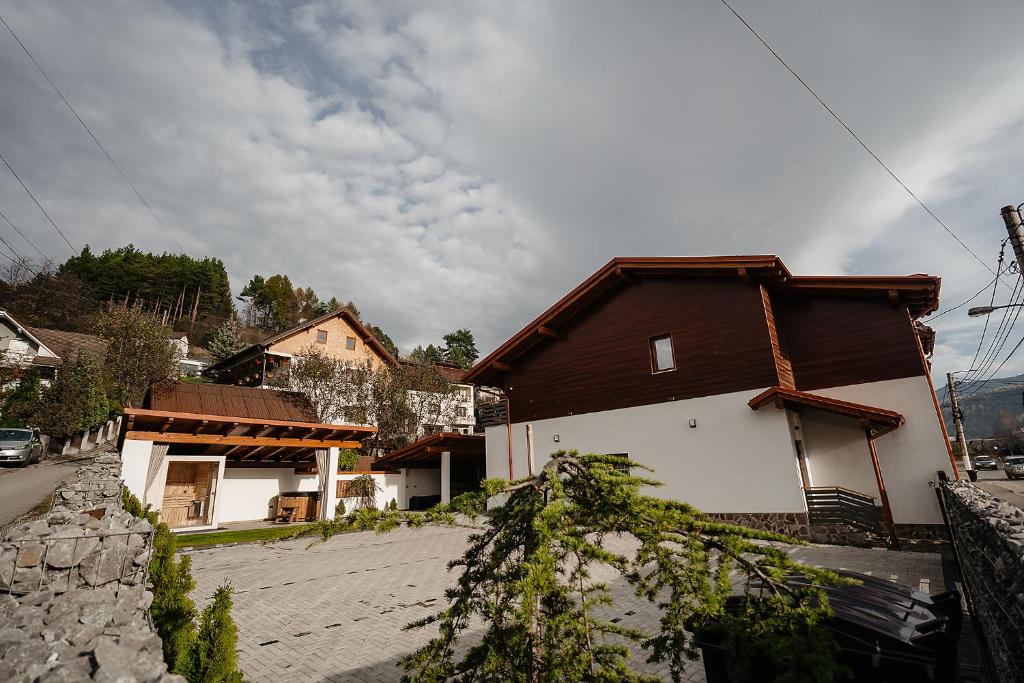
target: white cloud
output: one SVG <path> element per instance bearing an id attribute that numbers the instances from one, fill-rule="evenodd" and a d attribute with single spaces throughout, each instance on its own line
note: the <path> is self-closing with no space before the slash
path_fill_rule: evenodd
<path id="1" fill-rule="evenodd" d="M 944 276 L 944 303 L 971 294 L 987 280 L 986 272 L 936 226 L 722 7 L 715 4 L 669 4 L 444 2 L 439 3 L 323 1 L 290 10 L 261 5 L 189 8 L 128 4 L 0 3 L 1 10 L 191 253 L 223 257 L 237 288 L 254 273 L 284 272 L 323 295 L 351 298 L 406 349 L 461 326 L 474 328 L 484 349 L 494 346 L 613 255 L 779 252 L 795 272 L 932 272 Z M 962 238 L 992 261 L 1001 238 L 997 207 L 1021 199 L 1013 171 L 1024 151 L 1020 136 L 1023 60 L 1011 42 L 991 39 L 1023 17 L 1009 2 L 985 12 L 922 1 L 919 6 L 829 2 L 769 10 L 754 3 L 739 9 Z M 13 43 L 0 40 L 0 106 L 1 146 L 78 243 L 170 250 L 171 246 Z M 969 361 L 980 328 L 957 313 L 940 319 L 936 371 Z M 0 202 L 56 255 L 60 247 L 16 186 L 0 181 Z"/>

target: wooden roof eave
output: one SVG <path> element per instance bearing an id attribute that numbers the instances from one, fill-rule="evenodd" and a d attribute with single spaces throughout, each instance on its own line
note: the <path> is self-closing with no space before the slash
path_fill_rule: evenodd
<path id="1" fill-rule="evenodd" d="M 898 429 L 905 421 L 904 416 L 898 412 L 873 406 L 851 402 L 802 391 L 783 388 L 777 386 L 768 389 L 748 401 L 748 405 L 755 411 L 766 405 L 771 404 L 777 407 L 801 409 L 806 408 L 822 411 L 857 420 L 869 428 L 873 439 Z"/>
<path id="2" fill-rule="evenodd" d="M 615 257 L 539 316 L 467 372 L 464 379 L 467 383 L 485 385 L 497 375 L 508 370 L 512 361 L 543 340 L 555 337 L 561 323 L 574 315 L 578 309 L 616 287 L 631 282 L 630 273 L 664 274 L 684 272 L 697 272 L 711 276 L 736 276 L 751 280 L 756 277 L 782 282 L 788 282 L 793 277 L 779 257 L 772 255 L 750 256 L 670 257 Z"/>

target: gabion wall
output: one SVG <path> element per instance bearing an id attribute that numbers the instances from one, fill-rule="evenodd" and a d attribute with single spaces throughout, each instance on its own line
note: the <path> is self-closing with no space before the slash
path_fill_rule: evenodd
<path id="1" fill-rule="evenodd" d="M 962 573 L 995 668 L 1000 681 L 1021 681 L 1024 676 L 1024 512 L 1019 508 L 1001 500 L 967 482 L 956 481 L 946 484 L 941 489 L 949 521 L 950 533 L 960 561 Z"/>
<path id="2" fill-rule="evenodd" d="M 152 627 L 148 613 L 153 597 L 145 586 L 154 530 L 149 522 L 127 513 L 121 506 L 120 457 L 116 454 L 104 454 L 80 469 L 56 491 L 54 508 L 42 518 L 8 528 L 0 542 L 0 681 L 133 681 L 185 683 L 183 678 L 168 674 L 163 660 L 161 640 Z"/>

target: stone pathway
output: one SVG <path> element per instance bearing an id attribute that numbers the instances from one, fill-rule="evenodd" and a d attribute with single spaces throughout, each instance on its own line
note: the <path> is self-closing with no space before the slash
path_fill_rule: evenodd
<path id="1" fill-rule="evenodd" d="M 234 615 L 239 630 L 238 661 L 248 681 L 398 681 L 402 675 L 396 661 L 425 643 L 432 636 L 429 629 L 403 631 L 405 624 L 439 610 L 446 590 L 455 580 L 446 570 L 447 561 L 462 554 L 470 528 L 427 528 L 418 530 L 401 529 L 381 537 L 371 532 L 345 534 L 307 550 L 308 540 L 290 541 L 264 546 L 256 544 L 191 551 L 197 603 L 204 605 L 218 585 L 228 580 L 236 589 Z M 793 549 L 797 559 L 818 565 L 860 571 L 933 592 L 945 589 L 940 558 L 936 555 L 828 546 L 812 546 Z M 636 601 L 627 585 L 612 583 L 612 592 L 621 609 L 621 624 L 649 630 L 656 628 L 657 616 L 650 606 Z M 687 667 L 686 681 L 704 681 L 703 664 L 696 662 Z M 641 665 L 642 670 L 668 678 L 666 668 Z"/>

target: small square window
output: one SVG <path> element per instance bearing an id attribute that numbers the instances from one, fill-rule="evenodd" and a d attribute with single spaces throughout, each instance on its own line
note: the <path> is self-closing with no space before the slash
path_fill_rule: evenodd
<path id="1" fill-rule="evenodd" d="M 350 337 L 346 337 L 346 350 L 356 350 L 356 337 Z"/>
<path id="2" fill-rule="evenodd" d="M 328 334 L 326 330 L 322 330 L 318 329 L 317 332 L 317 342 L 322 344 L 326 344 Z"/>
<path id="3" fill-rule="evenodd" d="M 651 338 L 650 343 L 653 373 L 662 372 L 676 369 L 675 363 L 673 343 L 670 334 Z"/>

